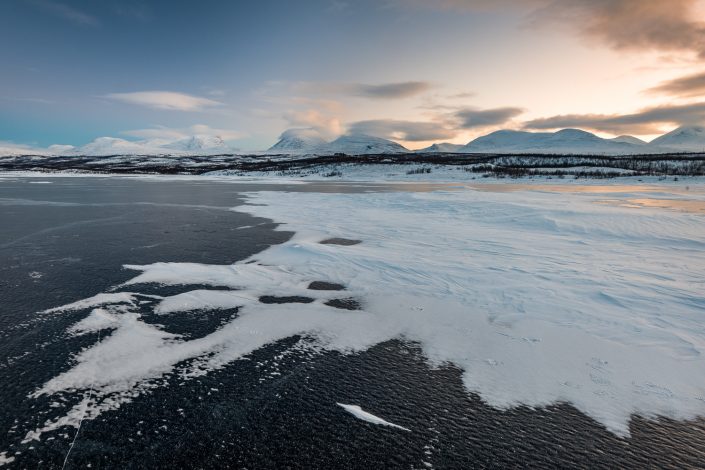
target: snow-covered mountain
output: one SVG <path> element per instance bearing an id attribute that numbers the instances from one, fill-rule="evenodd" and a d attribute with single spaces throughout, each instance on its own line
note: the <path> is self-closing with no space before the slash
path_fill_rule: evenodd
<path id="1" fill-rule="evenodd" d="M 416 150 L 416 152 L 423 153 L 462 153 L 464 145 L 448 143 L 437 143 L 422 149 Z"/>
<path id="2" fill-rule="evenodd" d="M 166 152 L 162 149 L 154 148 L 144 142 L 138 142 L 128 141 L 124 139 L 109 137 L 100 137 L 91 142 L 76 149 L 70 152 L 79 155 L 99 156 L 118 155 L 159 154 Z"/>
<path id="3" fill-rule="evenodd" d="M 705 127 L 697 126 L 682 126 L 651 141 L 649 145 L 655 147 L 659 147 L 686 152 L 705 152 Z"/>
<path id="4" fill-rule="evenodd" d="M 328 149 L 334 153 L 343 153 L 351 155 L 386 153 L 405 153 L 410 151 L 396 142 L 385 139 L 362 134 L 352 134 L 350 135 L 343 135 L 332 142 L 328 145 Z"/>
<path id="5" fill-rule="evenodd" d="M 209 135 L 197 135 L 178 140 L 174 142 L 161 145 L 162 149 L 170 149 L 182 153 L 204 155 L 225 154 L 232 153 L 232 149 L 230 149 L 220 137 Z"/>
<path id="6" fill-rule="evenodd" d="M 606 139 L 580 129 L 565 129 L 555 132 L 532 132 L 512 130 L 500 130 L 475 139 L 464 146 L 447 143 L 438 143 L 417 151 L 429 153 L 518 153 L 620 155 L 679 152 L 705 152 L 705 127 L 695 126 L 683 126 L 659 137 L 648 143 L 629 135 Z M 110 137 L 101 137 L 83 146 L 53 145 L 46 148 L 40 148 L 0 141 L 0 156 L 37 155 L 41 156 L 64 155 L 108 156 L 113 155 L 208 155 L 229 154 L 234 152 L 220 137 L 211 135 L 194 135 L 177 140 L 158 139 L 134 141 Z M 281 134 L 279 141 L 262 154 L 312 155 L 331 155 L 337 153 L 352 155 L 383 153 L 405 153 L 410 151 L 399 144 L 386 139 L 360 134 L 343 135 L 332 142 L 326 142 L 315 129 L 290 129 Z"/>
<path id="7" fill-rule="evenodd" d="M 40 149 L 22 145 L 19 145 L 7 142 L 0 142 L 0 157 L 8 157 L 24 155 L 48 155 L 47 149 Z"/>
<path id="8" fill-rule="evenodd" d="M 532 132 L 509 130 L 500 130 L 473 140 L 461 150 L 465 153 L 536 153 L 559 154 L 630 154 L 641 153 L 645 150 L 638 145 L 620 140 L 616 141 L 601 138 L 591 133 L 577 129 L 564 129 L 553 133 L 549 132 Z"/>
<path id="9" fill-rule="evenodd" d="M 635 145 L 647 145 L 647 142 L 644 141 L 640 139 L 630 135 L 621 135 L 619 136 L 614 138 L 608 139 L 609 141 L 627 143 Z"/>
<path id="10" fill-rule="evenodd" d="M 324 152 L 328 144 L 314 129 L 290 129 L 283 132 L 280 136 L 279 141 L 267 150 L 266 153 L 285 154 L 310 154 Z"/>
<path id="11" fill-rule="evenodd" d="M 381 153 L 400 153 L 409 152 L 406 148 L 395 142 L 385 139 L 362 134 L 350 134 L 341 136 L 332 142 L 327 142 L 313 129 L 291 129 L 283 132 L 278 142 L 267 150 L 265 154 L 290 154 L 294 155 L 313 154 L 327 154 L 342 153 L 353 155 Z"/>
<path id="12" fill-rule="evenodd" d="M 220 137 L 208 135 L 196 135 L 173 141 L 158 139 L 139 141 L 129 141 L 124 139 L 108 137 L 100 137 L 88 144 L 77 148 L 66 148 L 57 153 L 65 155 L 83 155 L 98 156 L 121 155 L 210 155 L 232 153 L 232 149 L 228 147 Z"/>

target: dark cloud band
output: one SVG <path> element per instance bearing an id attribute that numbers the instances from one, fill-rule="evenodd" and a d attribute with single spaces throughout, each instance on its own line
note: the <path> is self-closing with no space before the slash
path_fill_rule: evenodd
<path id="1" fill-rule="evenodd" d="M 651 134 L 660 132 L 660 124 L 675 124 L 679 125 L 700 124 L 705 122 L 705 101 L 691 104 L 668 106 L 660 106 L 647 108 L 635 113 L 620 115 L 580 114 L 561 115 L 532 120 L 523 124 L 526 129 L 556 129 L 570 127 L 577 127 L 618 134 L 622 133 Z"/>

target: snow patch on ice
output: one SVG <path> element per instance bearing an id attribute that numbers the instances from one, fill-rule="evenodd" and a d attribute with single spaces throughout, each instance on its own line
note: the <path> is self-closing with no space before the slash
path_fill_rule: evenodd
<path id="1" fill-rule="evenodd" d="M 11 463 L 15 461 L 15 457 L 11 456 L 7 456 L 7 452 L 0 452 L 0 466 L 3 466 Z"/>
<path id="2" fill-rule="evenodd" d="M 119 292 L 115 293 L 103 293 L 65 305 L 45 310 L 43 313 L 57 313 L 71 311 L 81 310 L 108 304 L 115 304 L 124 303 L 134 305 L 137 294 L 129 292 Z"/>
<path id="3" fill-rule="evenodd" d="M 386 426 L 395 428 L 400 429 L 406 431 L 410 431 L 410 429 L 401 426 L 387 421 L 363 410 L 357 405 L 352 405 L 336 403 L 346 411 L 354 416 L 359 419 L 373 424 Z"/>

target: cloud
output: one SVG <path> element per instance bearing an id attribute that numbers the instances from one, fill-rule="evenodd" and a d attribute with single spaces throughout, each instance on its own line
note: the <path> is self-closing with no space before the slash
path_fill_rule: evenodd
<path id="1" fill-rule="evenodd" d="M 534 17 L 540 20 L 567 22 L 578 27 L 582 35 L 598 40 L 617 50 L 649 50 L 694 51 L 701 57 L 705 57 L 705 23 L 698 21 L 694 10 L 698 1 L 694 0 L 555 0 L 535 12 Z"/>
<path id="2" fill-rule="evenodd" d="M 277 106 L 275 111 L 266 111 L 258 113 L 260 117 L 280 118 L 287 122 L 287 127 L 304 128 L 313 128 L 324 137 L 329 139 L 337 136 L 344 132 L 340 117 L 343 113 L 343 105 L 335 100 L 297 96 L 287 97 L 268 97 L 267 100 Z"/>
<path id="3" fill-rule="evenodd" d="M 280 140 L 296 138 L 302 138 L 321 139 L 326 140 L 325 136 L 323 135 L 317 130 L 313 128 L 290 128 L 292 129 L 287 129 L 280 134 L 278 138 Z"/>
<path id="4" fill-rule="evenodd" d="M 332 0 L 329 4 L 327 9 L 328 11 L 338 13 L 346 11 L 350 8 L 350 4 L 348 2 L 339 0 Z"/>
<path id="5" fill-rule="evenodd" d="M 176 92 L 162 91 L 146 91 L 142 92 L 120 93 L 113 93 L 105 95 L 106 98 L 131 104 L 139 105 L 157 109 L 184 111 L 201 111 L 210 108 L 222 105 L 220 102 L 205 98 Z"/>
<path id="6" fill-rule="evenodd" d="M 612 133 L 612 134 L 633 133 L 639 135 L 655 134 L 662 131 L 661 125 L 666 124 L 684 125 L 701 124 L 705 121 L 705 102 L 688 104 L 657 106 L 645 108 L 635 113 L 620 115 L 588 114 L 579 114 L 561 115 L 545 118 L 535 119 L 524 123 L 525 129 L 554 129 L 570 127 L 577 127 Z"/>
<path id="7" fill-rule="evenodd" d="M 54 16 L 59 17 L 80 25 L 97 27 L 100 26 L 100 21 L 95 17 L 66 4 L 47 0 L 30 0 L 29 3 L 46 12 Z"/>
<path id="8" fill-rule="evenodd" d="M 400 99 L 407 98 L 418 95 L 430 89 L 432 86 L 429 82 L 419 81 L 407 81 L 409 82 L 389 83 L 376 85 L 364 84 L 353 84 L 349 86 L 350 94 L 364 97 L 372 99 Z"/>
<path id="9" fill-rule="evenodd" d="M 508 8 L 513 8 L 530 11 L 537 6 L 542 6 L 550 2 L 547 0 L 451 0 L 435 0 L 430 2 L 427 0 L 389 0 L 387 4 L 403 7 L 409 6 L 423 8 L 431 8 L 444 10 L 467 11 L 490 11 Z"/>
<path id="10" fill-rule="evenodd" d="M 445 98 L 450 99 L 456 100 L 457 99 L 465 99 L 472 98 L 476 96 L 476 93 L 472 92 L 457 92 L 459 93 L 450 94 L 446 95 Z"/>
<path id="11" fill-rule="evenodd" d="M 515 107 L 503 107 L 499 108 L 486 109 L 466 108 L 462 108 L 452 113 L 450 117 L 456 120 L 458 127 L 464 129 L 471 129 L 495 126 L 505 124 L 513 118 L 523 113 L 523 109 Z"/>
<path id="12" fill-rule="evenodd" d="M 422 0 L 394 0 L 397 5 L 420 7 L 430 7 L 445 10 L 451 9 L 463 12 L 512 10 L 529 13 L 526 17 L 529 23 L 535 25 L 550 24 L 563 26 L 575 31 L 583 36 L 603 43 L 616 50 L 651 50 L 696 52 L 701 58 L 705 57 L 705 23 L 699 19 L 695 10 L 698 5 L 698 0 L 500 0 L 439 0 L 435 2 L 426 2 Z"/>
<path id="13" fill-rule="evenodd" d="M 202 135 L 217 136 L 224 140 L 234 140 L 242 138 L 246 136 L 244 133 L 232 130 L 212 128 L 203 124 L 198 124 L 184 128 L 172 128 L 164 126 L 158 126 L 151 128 L 122 131 L 123 135 L 145 139 L 177 140 L 189 137 L 195 135 Z"/>
<path id="14" fill-rule="evenodd" d="M 658 86 L 647 90 L 647 92 L 682 97 L 691 97 L 705 95 L 705 72 L 698 72 L 698 73 L 664 82 Z"/>
<path id="15" fill-rule="evenodd" d="M 419 81 L 393 82 L 376 84 L 340 82 L 296 81 L 292 82 L 286 81 L 268 81 L 263 84 L 262 88 L 256 90 L 256 94 L 262 98 L 269 100 L 278 96 L 303 96 L 320 98 L 325 96 L 338 98 L 344 96 L 359 97 L 376 100 L 388 100 L 408 98 L 419 95 L 435 87 L 431 82 Z"/>
<path id="16" fill-rule="evenodd" d="M 444 127 L 441 124 L 433 122 L 421 122 L 386 119 L 379 119 L 354 122 L 348 127 L 348 132 L 352 134 L 364 134 L 387 139 L 409 141 L 428 141 L 442 139 L 452 139 L 457 133 L 455 130 Z"/>
<path id="17" fill-rule="evenodd" d="M 0 140 L 0 155 L 8 155 L 30 153 L 39 153 L 39 149 L 27 145 L 21 144 L 17 144 L 13 142 Z"/>
<path id="18" fill-rule="evenodd" d="M 305 109 L 293 109 L 284 112 L 282 116 L 289 126 L 311 128 L 326 138 L 331 138 L 341 134 L 343 130 L 340 118 L 338 116 L 313 108 L 307 108 Z"/>
<path id="19" fill-rule="evenodd" d="M 43 98 L 33 97 L 1 97 L 0 100 L 21 102 L 41 104 L 55 104 L 55 101 Z"/>
<path id="20" fill-rule="evenodd" d="M 430 121 L 413 121 L 388 119 L 365 120 L 352 123 L 347 127 L 350 133 L 366 134 L 393 140 L 399 140 L 411 142 L 420 142 L 452 139 L 465 130 L 493 127 L 505 124 L 523 112 L 521 108 L 507 107 L 487 109 L 448 107 L 440 107 L 444 112 L 437 113 L 432 116 Z"/>

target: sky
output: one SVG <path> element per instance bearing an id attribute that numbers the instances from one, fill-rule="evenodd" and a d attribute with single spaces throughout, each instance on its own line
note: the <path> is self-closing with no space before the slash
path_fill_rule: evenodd
<path id="1" fill-rule="evenodd" d="M 0 4 L 0 142 L 41 147 L 56 144 L 83 145 L 103 135 L 131 140 L 157 139 L 172 140 L 196 134 L 219 135 L 234 148 L 254 151 L 269 147 L 288 128 L 312 128 L 328 141 L 343 133 L 363 133 L 395 140 L 414 150 L 438 142 L 466 143 L 476 137 L 501 128 L 548 131 L 575 126 L 606 137 L 630 133 L 648 140 L 681 125 L 705 124 L 705 4 L 703 0 L 375 0 L 236 1 L 122 0 L 3 0 Z"/>

